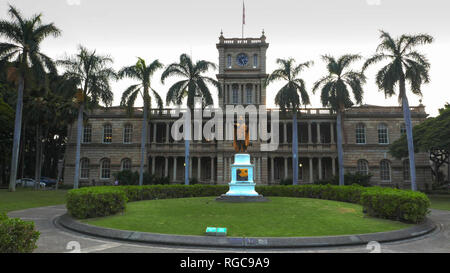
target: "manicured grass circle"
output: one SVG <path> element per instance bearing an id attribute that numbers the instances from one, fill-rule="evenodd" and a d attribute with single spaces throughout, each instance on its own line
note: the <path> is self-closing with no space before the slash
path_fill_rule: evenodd
<path id="1" fill-rule="evenodd" d="M 126 212 L 113 216 L 83 220 L 83 222 L 93 225 L 118 229 L 167 234 L 192 235 L 203 235 L 207 226 L 228 228 L 228 236 L 269 237 L 323 236 L 370 233 L 395 230 L 409 227 L 410 225 L 396 221 L 392 221 L 364 216 L 361 205 L 334 201 L 304 198 L 270 197 L 271 202 L 261 203 L 230 203 L 216 202 L 214 197 L 204 197 L 200 198 L 187 198 L 156 200 L 135 202 L 128 203 Z"/>

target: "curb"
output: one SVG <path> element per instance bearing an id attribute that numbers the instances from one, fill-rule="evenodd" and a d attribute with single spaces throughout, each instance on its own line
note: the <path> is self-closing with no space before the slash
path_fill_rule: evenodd
<path id="1" fill-rule="evenodd" d="M 82 223 L 74 219 L 68 214 L 64 214 L 56 219 L 57 223 L 66 228 L 77 232 L 98 237 L 135 242 L 168 245 L 198 246 L 207 247 L 236 248 L 295 248 L 318 247 L 330 247 L 367 244 L 372 241 L 381 242 L 389 242 L 403 240 L 425 235 L 436 229 L 436 224 L 427 218 L 424 223 L 408 228 L 400 230 L 367 234 L 348 235 L 340 236 L 310 237 L 225 237 L 175 235 L 130 231 L 98 227 Z"/>

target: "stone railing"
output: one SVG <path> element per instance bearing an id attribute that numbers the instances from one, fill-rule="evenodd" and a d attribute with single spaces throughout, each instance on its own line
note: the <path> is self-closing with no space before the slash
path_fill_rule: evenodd
<path id="1" fill-rule="evenodd" d="M 220 44 L 233 44 L 237 45 L 248 44 L 260 44 L 265 43 L 265 39 L 263 38 L 243 38 L 245 39 L 239 38 L 220 38 Z"/>

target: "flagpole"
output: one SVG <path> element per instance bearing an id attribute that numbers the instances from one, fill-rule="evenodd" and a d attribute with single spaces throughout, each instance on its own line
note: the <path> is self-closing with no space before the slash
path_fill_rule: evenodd
<path id="1" fill-rule="evenodd" d="M 243 0 L 243 14 L 242 29 L 242 39 L 244 39 L 244 33 L 245 17 L 245 1 Z"/>

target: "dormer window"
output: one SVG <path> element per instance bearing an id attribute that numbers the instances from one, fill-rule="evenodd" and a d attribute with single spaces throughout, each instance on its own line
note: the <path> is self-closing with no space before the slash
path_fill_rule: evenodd
<path id="1" fill-rule="evenodd" d="M 232 67 L 232 56 L 231 55 L 227 55 L 227 67 L 230 68 Z"/>
<path id="2" fill-rule="evenodd" d="M 259 55 L 255 54 L 253 56 L 253 68 L 257 68 L 258 66 L 258 56 Z"/>

